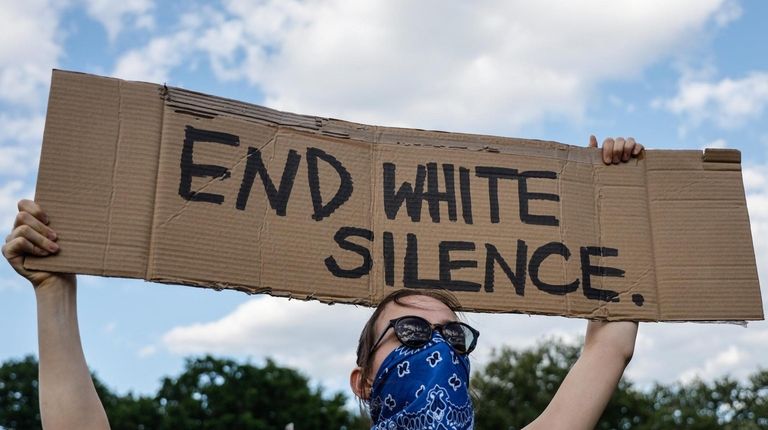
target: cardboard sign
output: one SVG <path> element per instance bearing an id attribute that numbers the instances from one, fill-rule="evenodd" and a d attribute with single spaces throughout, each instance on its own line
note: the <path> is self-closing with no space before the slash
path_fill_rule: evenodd
<path id="1" fill-rule="evenodd" d="M 134 278 L 317 300 L 372 305 L 395 288 L 450 289 L 468 311 L 537 313 L 618 320 L 752 320 L 764 318 L 740 167 L 738 150 L 676 151 L 649 150 L 638 159 L 612 167 L 602 164 L 599 150 L 540 141 L 371 126 L 324 118 L 292 114 L 176 88 L 59 71 L 53 75 L 36 196 L 60 234 L 61 254 L 45 259 L 27 259 L 28 268 Z"/>

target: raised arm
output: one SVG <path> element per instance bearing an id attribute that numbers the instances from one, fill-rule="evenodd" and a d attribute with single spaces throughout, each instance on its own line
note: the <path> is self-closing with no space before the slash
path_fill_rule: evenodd
<path id="1" fill-rule="evenodd" d="M 530 430 L 546 429 L 550 430 L 569 429 L 567 430 L 593 429 L 611 397 L 623 373 L 633 354 L 638 325 L 636 322 L 607 322 L 589 321 L 584 349 L 580 357 L 571 369 L 552 400 L 543 413 L 525 429 Z"/>
<path id="2" fill-rule="evenodd" d="M 82 350 L 77 318 L 76 295 L 76 279 L 74 275 L 25 270 L 22 264 L 27 255 L 46 256 L 59 252 L 56 233 L 48 226 L 47 216 L 35 202 L 23 200 L 18 203 L 19 212 L 12 231 L 2 248 L 3 255 L 17 272 L 32 283 L 36 295 L 38 321 L 40 404 L 43 427 L 48 430 L 65 429 L 110 429 L 106 414 L 93 384 Z"/>
<path id="3" fill-rule="evenodd" d="M 589 321 L 583 352 L 568 374 L 552 400 L 543 413 L 525 429 L 532 430 L 545 429 L 550 430 L 567 429 L 572 430 L 593 429 L 609 401 L 623 373 L 633 354 L 639 324 L 632 322 L 609 322 Z M 602 148 L 602 156 L 604 164 L 616 164 L 627 161 L 641 153 L 644 148 L 632 138 L 619 138 L 605 138 Z M 589 147 L 597 147 L 597 138 L 590 136 Z"/>

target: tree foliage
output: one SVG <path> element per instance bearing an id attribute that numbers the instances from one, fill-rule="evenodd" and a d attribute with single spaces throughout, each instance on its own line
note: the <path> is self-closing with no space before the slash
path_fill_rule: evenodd
<path id="1" fill-rule="evenodd" d="M 207 356 L 187 360 L 183 372 L 178 376 L 165 378 L 154 396 L 117 395 L 94 376 L 94 382 L 107 412 L 113 429 L 284 429 L 291 421 L 296 429 L 337 429 L 360 430 L 368 428 L 364 419 L 346 409 L 346 397 L 340 393 L 328 395 L 319 387 L 313 388 L 306 377 L 292 369 L 282 367 L 270 360 L 260 366 Z M 746 381 L 741 382 L 725 377 L 707 383 L 700 381 L 655 386 L 647 390 L 637 390 L 630 381 L 622 380 L 596 428 L 602 429 L 660 430 L 674 428 L 689 429 L 768 430 L 768 370 L 758 370 Z M 476 410 L 476 430 L 520 429 L 535 419 L 546 407 L 579 354 L 581 347 L 551 340 L 528 349 L 518 350 L 503 348 L 495 352 L 487 365 L 472 376 Z M 38 398 L 37 361 L 30 356 L 19 360 L 8 360 L 0 366 L 0 429 L 40 429 Z"/>
<path id="2" fill-rule="evenodd" d="M 472 382 L 475 395 L 476 422 L 478 428 L 499 429 L 519 429 L 533 421 L 549 402 L 567 373 L 568 369 L 578 357 L 580 349 L 562 343 L 551 342 L 526 350 L 514 350 L 506 347 L 494 352 L 494 357 L 481 372 L 474 374 Z"/>
<path id="3" fill-rule="evenodd" d="M 159 429 L 227 429 L 238 428 L 260 430 L 283 429 L 291 422 L 298 429 L 347 429 L 352 422 L 351 415 L 345 408 L 346 398 L 340 392 L 329 398 L 325 398 L 320 388 L 310 389 L 308 379 L 293 369 L 280 367 L 270 360 L 262 367 L 239 364 L 231 360 L 216 359 L 209 357 L 188 360 L 185 372 L 176 379 L 164 378 L 156 397 L 161 417 Z"/>
<path id="4" fill-rule="evenodd" d="M 364 420 L 345 409 L 346 397 L 340 393 L 328 396 L 319 388 L 310 387 L 309 380 L 295 370 L 279 366 L 270 360 L 262 367 L 208 356 L 187 360 L 184 371 L 176 378 L 165 377 L 155 396 L 118 395 L 112 392 L 94 375 L 94 383 L 110 420 L 112 429 L 202 429 L 209 430 L 222 429 L 284 430 L 290 422 L 297 429 L 365 429 Z M 37 361 L 31 356 L 19 361 L 8 361 L 0 367 L 0 429 L 41 429 L 38 399 Z"/>
<path id="5" fill-rule="evenodd" d="M 768 370 L 761 370 L 752 375 L 747 383 L 741 383 L 726 377 L 707 383 L 698 380 L 685 384 L 657 385 L 646 391 L 637 390 L 630 381 L 622 379 L 598 423 L 596 429 L 657 430 L 676 428 L 696 430 L 714 429 L 745 430 L 768 429 Z M 472 383 L 476 402 L 476 430 L 520 429 L 535 419 L 546 407 L 578 356 L 582 345 L 569 345 L 550 339 L 526 350 L 502 349 L 495 351 L 489 363 L 481 370 L 474 374 Z M 585 395 L 589 388 L 584 387 Z"/>
<path id="6" fill-rule="evenodd" d="M 40 427 L 40 419 L 38 403 L 38 369 L 37 362 L 31 355 L 19 360 L 8 360 L 0 366 L 0 428 L 4 427 L 10 429 L 32 429 Z"/>

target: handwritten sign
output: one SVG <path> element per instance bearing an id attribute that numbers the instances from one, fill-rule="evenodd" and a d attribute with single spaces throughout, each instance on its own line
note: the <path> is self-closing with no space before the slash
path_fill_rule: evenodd
<path id="1" fill-rule="evenodd" d="M 663 320 L 761 320 L 763 315 L 737 150 L 647 151 L 640 159 L 616 166 L 603 166 L 598 150 L 539 141 L 370 126 L 323 118 L 292 114 L 173 88 L 65 72 L 54 72 L 37 195 L 60 233 L 63 252 L 54 258 L 30 259 L 27 267 L 260 292 L 305 299 L 372 305 L 394 288 L 445 289 L 455 293 L 466 310 L 535 313 L 607 319 Z"/>

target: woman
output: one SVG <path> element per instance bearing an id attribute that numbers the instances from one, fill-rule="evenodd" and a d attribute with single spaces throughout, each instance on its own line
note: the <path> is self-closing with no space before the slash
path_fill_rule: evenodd
<path id="1" fill-rule="evenodd" d="M 459 305 L 450 296 L 434 291 L 402 290 L 386 298 L 374 312 L 361 334 L 357 364 L 350 377 L 350 384 L 354 393 L 369 404 L 375 428 L 432 429 L 467 429 L 473 426 L 472 406 L 468 396 L 469 374 L 468 355 L 475 346 L 478 334 L 474 329 L 458 321 L 454 311 Z M 108 419 L 92 382 L 81 347 L 76 310 L 76 277 L 70 274 L 27 271 L 22 265 L 25 255 L 46 256 L 58 253 L 57 235 L 48 225 L 47 216 L 38 204 L 22 199 L 12 233 L 6 239 L 2 252 L 14 269 L 33 284 L 36 296 L 38 320 L 40 403 L 42 423 L 46 429 L 109 429 Z M 591 321 L 587 329 L 584 350 L 545 411 L 527 429 L 592 429 L 606 405 L 633 353 L 637 330 L 637 323 Z M 616 164 L 638 155 L 644 148 L 632 139 L 605 139 L 603 146 L 603 162 Z M 595 136 L 590 137 L 590 147 L 597 147 Z"/>

